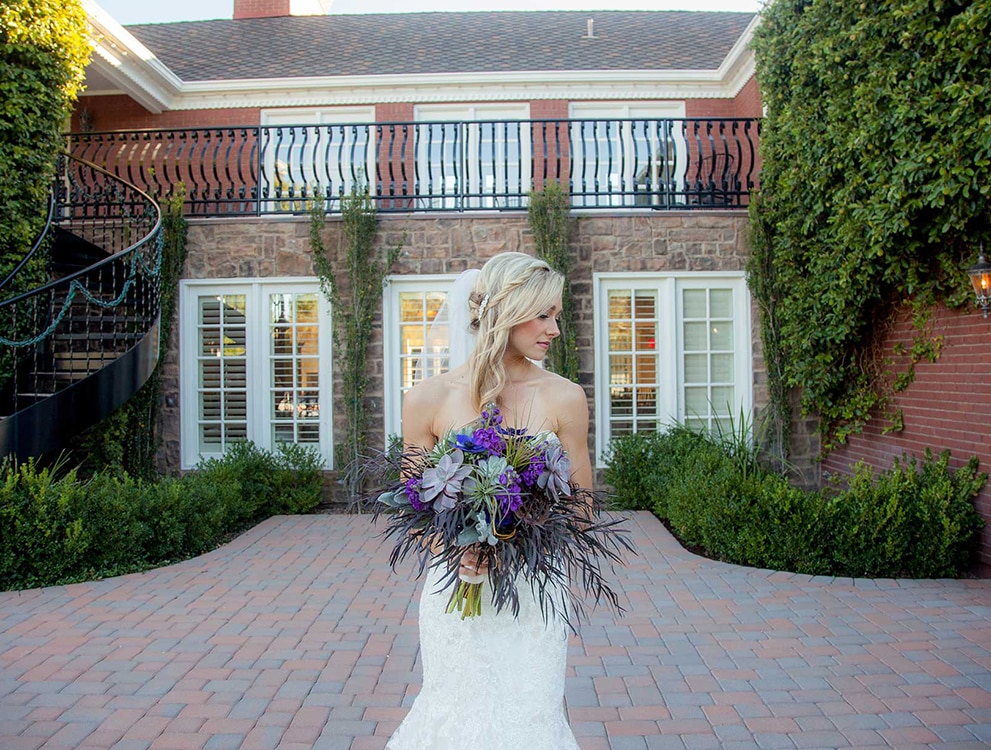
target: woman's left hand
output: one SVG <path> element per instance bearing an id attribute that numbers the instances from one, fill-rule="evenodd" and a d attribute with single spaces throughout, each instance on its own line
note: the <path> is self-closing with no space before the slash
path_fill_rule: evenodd
<path id="1" fill-rule="evenodd" d="M 468 547 L 462 556 L 460 565 L 459 576 L 465 580 L 487 575 L 488 571 L 488 562 L 483 557 L 477 547 Z"/>

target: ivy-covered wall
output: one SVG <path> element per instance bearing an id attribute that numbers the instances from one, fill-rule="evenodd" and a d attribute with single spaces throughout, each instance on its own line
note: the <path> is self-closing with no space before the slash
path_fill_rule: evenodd
<path id="1" fill-rule="evenodd" d="M 991 238 L 991 4 L 983 0 L 905 0 L 895 3 L 866 3 L 861 0 L 770 0 L 753 41 L 766 114 L 762 131 L 762 200 L 751 205 L 755 233 L 752 289 L 760 304 L 769 372 L 780 380 L 771 390 L 779 404 L 786 403 L 790 389 L 799 389 L 802 411 L 820 417 L 824 449 L 841 443 L 884 409 L 886 377 L 873 355 L 890 314 L 905 300 L 911 300 L 921 322 L 934 303 L 965 304 L 970 292 L 964 269 L 975 261 L 978 240 Z"/>
<path id="2" fill-rule="evenodd" d="M 57 157 L 63 149 L 62 128 L 83 81 L 83 72 L 91 54 L 86 35 L 86 17 L 79 0 L 5 0 L 0 5 L 0 278 L 4 277 L 30 249 L 44 222 L 49 187 L 54 176 Z"/>

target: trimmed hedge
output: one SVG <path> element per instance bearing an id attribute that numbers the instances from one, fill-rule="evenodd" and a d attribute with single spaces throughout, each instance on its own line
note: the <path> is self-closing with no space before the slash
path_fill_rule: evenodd
<path id="1" fill-rule="evenodd" d="M 966 573 L 973 561 L 982 521 L 972 502 L 987 482 L 987 475 L 977 471 L 977 457 L 955 471 L 949 468 L 949 450 L 935 457 L 928 450 L 922 460 L 907 458 L 896 461 L 892 468 L 879 474 L 859 463 L 845 488 L 831 487 L 820 493 L 793 488 L 784 477 L 762 468 L 755 471 L 750 456 L 734 455 L 721 441 L 677 427 L 666 433 L 625 436 L 614 442 L 605 480 L 612 485 L 618 507 L 650 510 L 666 522 L 681 542 L 713 558 L 744 565 L 810 574 L 863 577 L 955 577 Z"/>
<path id="2" fill-rule="evenodd" d="M 182 478 L 165 478 L 151 482 L 124 475 L 100 474 L 81 482 L 74 469 L 62 475 L 57 468 L 39 468 L 32 461 L 18 466 L 4 464 L 0 480 L 0 591 L 73 582 L 137 571 L 184 559 L 215 547 L 229 537 L 274 514 L 311 512 L 321 500 L 322 468 L 320 457 L 297 446 L 288 446 L 273 454 L 246 443 L 234 446 L 224 458 L 209 460 Z"/>

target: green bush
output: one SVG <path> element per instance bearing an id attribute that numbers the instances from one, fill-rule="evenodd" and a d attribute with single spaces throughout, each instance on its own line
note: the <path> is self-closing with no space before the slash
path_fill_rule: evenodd
<path id="1" fill-rule="evenodd" d="M 622 436 L 614 440 L 610 445 L 604 477 L 612 489 L 611 500 L 616 507 L 628 509 L 653 510 L 662 518 L 668 518 L 663 504 L 665 496 L 664 489 L 680 465 L 706 438 L 683 426 L 677 426 L 667 431 L 659 433 L 640 433 Z"/>
<path id="2" fill-rule="evenodd" d="M 983 521 L 973 506 L 972 500 L 986 484 L 987 476 L 977 471 L 978 460 L 975 456 L 963 467 L 955 471 L 949 469 L 950 451 L 944 451 L 936 460 L 928 450 L 921 463 L 915 458 L 896 460 L 893 467 L 877 476 L 863 462 L 857 465 L 846 489 L 838 493 L 830 502 L 834 540 L 833 556 L 839 574 L 892 577 L 954 577 L 970 565 Z"/>
<path id="3" fill-rule="evenodd" d="M 311 512 L 319 503 L 322 490 L 322 464 L 315 452 L 289 445 L 273 455 L 248 443 L 234 447 L 224 458 L 206 461 L 184 477 L 147 481 L 113 473 L 97 474 L 87 481 L 80 481 L 75 470 L 61 472 L 59 466 L 42 468 L 30 461 L 17 467 L 8 462 L 0 470 L 0 590 L 64 583 L 143 569 L 202 553 L 264 518 L 275 514 Z"/>
<path id="4" fill-rule="evenodd" d="M 64 149 L 62 126 L 81 87 L 91 52 L 87 37 L 87 18 L 79 0 L 5 0 L 0 6 L 0 280 L 6 275 L 29 249 L 44 220 L 47 196 L 55 171 L 57 157 Z"/>
<path id="5" fill-rule="evenodd" d="M 666 433 L 625 436 L 614 442 L 605 476 L 617 493 L 617 505 L 627 508 L 648 508 L 665 521 L 682 543 L 713 558 L 745 565 L 810 574 L 877 577 L 954 577 L 966 572 L 973 561 L 979 531 L 983 523 L 972 502 L 987 482 L 987 476 L 977 472 L 977 458 L 955 471 L 950 470 L 948 451 L 935 460 L 929 451 L 921 461 L 905 458 L 877 476 L 865 466 L 858 466 L 845 489 L 834 489 L 830 496 L 791 487 L 785 478 L 756 464 L 738 440 L 704 436 L 678 426 Z"/>

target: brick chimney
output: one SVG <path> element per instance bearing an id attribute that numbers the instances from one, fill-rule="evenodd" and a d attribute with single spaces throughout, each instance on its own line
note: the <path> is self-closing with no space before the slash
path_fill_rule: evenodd
<path id="1" fill-rule="evenodd" d="M 310 15 L 326 15 L 334 0 L 234 0 L 234 10 L 233 19 L 239 19 Z"/>

